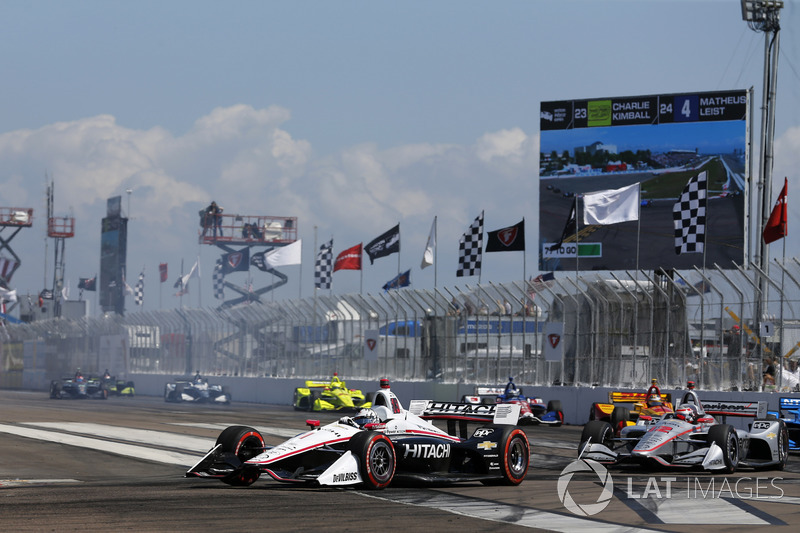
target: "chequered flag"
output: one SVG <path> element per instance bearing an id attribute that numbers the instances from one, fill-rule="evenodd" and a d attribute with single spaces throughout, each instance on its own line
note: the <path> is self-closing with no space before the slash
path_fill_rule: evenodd
<path id="1" fill-rule="evenodd" d="M 218 258 L 213 271 L 213 291 L 215 299 L 224 300 L 224 275 L 222 272 L 222 259 Z"/>
<path id="2" fill-rule="evenodd" d="M 322 289 L 330 289 L 332 278 L 332 238 L 328 243 L 322 244 L 316 257 L 315 270 L 315 288 Z"/>
<path id="3" fill-rule="evenodd" d="M 457 272 L 457 277 L 480 275 L 482 256 L 483 224 L 483 211 L 480 216 L 476 218 L 465 234 L 464 233 L 459 241 L 459 260 Z"/>
<path id="4" fill-rule="evenodd" d="M 136 305 L 141 306 L 143 305 L 144 281 L 144 269 L 140 274 L 136 285 L 134 291 L 134 301 Z"/>
<path id="5" fill-rule="evenodd" d="M 706 220 L 707 186 L 707 176 L 705 171 L 689 180 L 680 197 L 673 207 L 673 215 L 675 234 L 675 252 L 679 255 L 683 253 L 700 253 L 704 251 Z"/>

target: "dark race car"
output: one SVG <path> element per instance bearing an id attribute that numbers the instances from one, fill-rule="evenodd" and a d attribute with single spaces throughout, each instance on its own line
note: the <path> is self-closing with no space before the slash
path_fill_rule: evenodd
<path id="1" fill-rule="evenodd" d="M 258 430 L 244 426 L 231 426 L 220 434 L 213 449 L 186 473 L 186 477 L 196 477 L 217 479 L 230 485 L 245 486 L 253 484 L 263 473 L 280 482 L 304 483 L 319 486 L 337 486 L 360 485 L 373 489 L 383 489 L 394 481 L 440 483 L 478 481 L 488 484 L 519 485 L 527 474 L 530 457 L 530 448 L 525 432 L 515 425 L 518 415 L 516 406 L 490 407 L 499 411 L 494 423 L 479 427 L 466 438 L 460 438 L 438 428 L 413 412 L 404 410 L 396 397 L 387 387 L 375 393 L 375 405 L 320 428 L 318 421 L 307 421 L 311 429 L 275 447 L 268 447 Z M 423 412 L 428 401 L 416 402 L 419 412 Z"/>
<path id="2" fill-rule="evenodd" d="M 164 398 L 165 402 L 189 402 L 204 403 L 231 404 L 232 397 L 228 387 L 216 384 L 209 384 L 207 379 L 198 375 L 193 378 L 176 378 L 175 382 L 170 382 L 165 385 Z"/>
<path id="3" fill-rule="evenodd" d="M 107 371 L 100 379 L 107 390 L 109 396 L 124 396 L 131 397 L 135 396 L 135 386 L 133 381 L 118 379 L 114 376 L 109 375 Z"/>
<path id="4" fill-rule="evenodd" d="M 546 403 L 542 398 L 525 396 L 521 388 L 517 388 L 510 376 L 508 384 L 504 387 L 476 387 L 476 395 L 466 395 L 462 397 L 462 403 L 474 404 L 520 404 L 519 424 L 540 424 L 554 426 L 562 426 L 564 419 L 563 409 L 560 400 L 551 400 Z"/>
<path id="5" fill-rule="evenodd" d="M 800 397 L 781 397 L 779 400 L 779 412 L 770 412 L 768 413 L 776 418 L 780 418 L 785 424 L 788 432 L 789 446 L 789 450 L 793 452 L 800 452 Z"/>
<path id="6" fill-rule="evenodd" d="M 80 376 L 68 377 L 50 381 L 50 399 L 108 399 L 109 392 L 104 383 L 100 378 L 93 377 L 87 378 Z"/>

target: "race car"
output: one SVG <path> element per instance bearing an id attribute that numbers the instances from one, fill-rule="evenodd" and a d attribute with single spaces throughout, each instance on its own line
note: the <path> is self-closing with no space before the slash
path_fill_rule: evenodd
<path id="1" fill-rule="evenodd" d="M 779 412 L 769 412 L 769 414 L 774 416 L 783 420 L 787 427 L 790 451 L 800 451 L 800 398 L 796 397 L 781 397 L 779 400 Z"/>
<path id="2" fill-rule="evenodd" d="M 92 377 L 87 379 L 82 375 L 77 375 L 74 377 L 66 377 L 56 380 L 51 381 L 49 394 L 51 399 L 107 399 L 109 392 L 100 378 Z"/>
<path id="3" fill-rule="evenodd" d="M 521 390 L 516 387 L 512 377 L 509 377 L 509 381 L 505 388 L 499 387 L 476 387 L 474 395 L 466 395 L 462 397 L 462 403 L 475 404 L 520 404 L 519 424 L 542 424 L 554 426 L 562 426 L 564 419 L 563 409 L 559 400 L 550 400 L 546 404 L 542 398 L 525 396 Z"/>
<path id="4" fill-rule="evenodd" d="M 706 402 L 705 408 L 693 390 L 688 390 L 684 395 L 676 411 L 656 417 L 641 414 L 635 424 L 623 427 L 617 437 L 610 423 L 600 420 L 589 421 L 584 427 L 578 451 L 579 458 L 593 460 L 603 464 L 633 463 L 646 466 L 690 468 L 727 473 L 734 473 L 739 467 L 784 469 L 789 454 L 787 429 L 784 421 L 766 417 L 766 402 L 729 401 L 719 402 Z M 716 422 L 715 416 L 748 416 L 754 418 L 749 431 L 735 428 L 729 424 Z"/>
<path id="5" fill-rule="evenodd" d="M 661 393 L 656 379 L 652 379 L 651 384 L 646 393 L 625 391 L 609 391 L 609 403 L 593 403 L 590 410 L 589 421 L 602 420 L 610 423 L 617 434 L 623 426 L 634 424 L 640 415 L 645 415 L 653 417 L 659 417 L 668 413 L 674 412 L 671 394 L 667 393 Z"/>
<path id="6" fill-rule="evenodd" d="M 338 373 L 334 373 L 330 382 L 314 381 L 309 380 L 305 381 L 305 386 L 296 388 L 294 392 L 293 403 L 295 410 L 316 411 L 341 410 L 350 410 L 354 411 L 371 406 L 371 400 L 364 395 L 361 390 L 347 388 L 346 383 L 338 377 Z"/>
<path id="7" fill-rule="evenodd" d="M 383 489 L 396 480 L 415 483 L 451 483 L 467 481 L 478 481 L 488 484 L 520 485 L 527 473 L 530 457 L 530 446 L 524 431 L 515 425 L 518 406 L 490 407 L 498 411 L 493 424 L 478 427 L 465 439 L 447 433 L 413 412 L 404 410 L 388 386 L 375 393 L 375 405 L 322 427 L 316 419 L 307 421 L 310 429 L 275 447 L 266 446 L 263 436 L 251 427 L 233 426 L 226 429 L 217 437 L 216 445 L 195 465 L 184 476 L 216 479 L 233 486 L 249 486 L 265 474 L 278 482 L 303 483 L 315 486 L 343 486 L 360 485 L 370 489 Z M 430 401 L 418 401 L 414 404 L 422 412 Z"/>
<path id="8" fill-rule="evenodd" d="M 135 386 L 133 381 L 119 380 L 114 376 L 111 376 L 106 373 L 100 378 L 102 381 L 104 386 L 108 392 L 108 396 L 135 396 Z"/>
<path id="9" fill-rule="evenodd" d="M 202 377 L 198 374 L 193 378 L 176 378 L 175 382 L 170 382 L 165 385 L 164 398 L 166 402 L 189 402 L 204 403 L 231 404 L 232 397 L 228 387 L 216 384 L 209 384 L 207 379 Z"/>

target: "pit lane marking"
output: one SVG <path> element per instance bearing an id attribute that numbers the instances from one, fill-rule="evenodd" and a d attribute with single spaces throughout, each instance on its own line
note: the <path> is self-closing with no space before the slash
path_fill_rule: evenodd
<path id="1" fill-rule="evenodd" d="M 104 425 L 93 423 L 75 423 L 41 422 L 39 423 L 24 423 L 25 426 L 36 427 L 112 439 L 121 440 L 131 443 L 137 443 L 151 445 L 157 445 L 161 447 L 177 448 L 195 452 L 204 453 L 213 447 L 213 441 L 207 438 L 149 430 L 134 429 L 125 427 Z"/>
<path id="2" fill-rule="evenodd" d="M 412 490 L 404 491 L 396 490 L 389 494 L 380 494 L 357 492 L 362 496 L 391 502 L 437 509 L 445 512 L 524 527 L 569 533 L 581 530 L 604 533 L 629 533 L 635 531 L 654 532 L 659 530 L 632 527 L 626 525 L 603 522 L 582 518 L 567 514 L 562 514 L 502 503 L 431 491 Z"/>
<path id="3" fill-rule="evenodd" d="M 82 483 L 81 481 L 74 479 L 10 479 L 4 480 L 0 479 L 0 488 L 10 488 L 20 486 L 42 485 L 57 484 L 71 484 Z"/>

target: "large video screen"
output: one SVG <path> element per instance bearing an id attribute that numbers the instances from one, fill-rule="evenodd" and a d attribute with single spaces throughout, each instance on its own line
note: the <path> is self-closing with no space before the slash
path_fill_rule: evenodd
<path id="1" fill-rule="evenodd" d="M 126 264 L 127 242 L 127 218 L 122 218 L 118 216 L 110 216 L 102 219 L 101 235 L 100 274 L 99 288 L 100 306 L 104 312 L 114 312 L 123 316 L 125 310 L 124 275 Z"/>
<path id="2" fill-rule="evenodd" d="M 540 111 L 539 228 L 540 269 L 545 271 L 564 270 L 589 270 L 684 269 L 718 264 L 722 269 L 746 262 L 747 150 L 749 99 L 746 90 L 730 91 L 621 97 L 542 102 Z M 584 224 L 584 195 L 594 192 L 620 189 L 637 183 L 640 190 L 638 219 L 609 224 Z M 684 208 L 685 223 L 693 232 L 701 225 L 703 245 L 677 251 L 673 211 L 688 183 L 702 173 L 706 182 L 705 220 L 691 219 Z M 574 205 L 577 226 L 566 227 Z"/>

